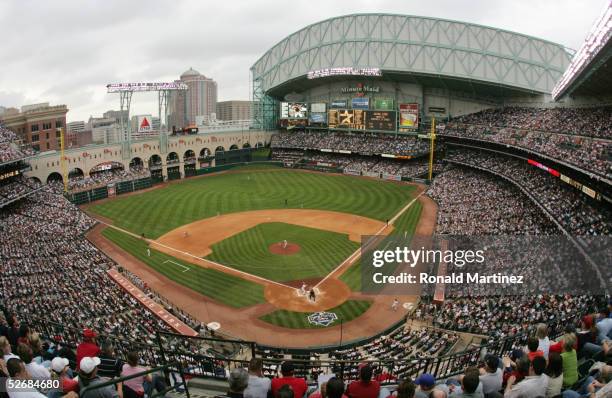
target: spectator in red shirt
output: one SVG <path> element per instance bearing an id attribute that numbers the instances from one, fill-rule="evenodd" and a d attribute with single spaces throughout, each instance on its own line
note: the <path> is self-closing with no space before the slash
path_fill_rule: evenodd
<path id="1" fill-rule="evenodd" d="M 83 332 L 83 341 L 77 347 L 76 353 L 76 357 L 77 365 L 79 365 L 81 361 L 84 357 L 97 357 L 100 355 L 101 351 L 100 347 L 97 345 L 96 340 L 97 334 L 93 330 L 86 328 Z"/>
<path id="2" fill-rule="evenodd" d="M 376 380 L 372 380 L 373 371 L 371 366 L 367 364 L 361 364 L 359 370 L 359 379 L 350 383 L 345 394 L 350 398 L 378 398 L 380 390 L 380 384 Z"/>
<path id="3" fill-rule="evenodd" d="M 544 357 L 544 353 L 542 350 L 538 350 L 539 346 L 539 341 L 537 337 L 533 336 L 528 338 L 527 347 L 529 352 L 527 354 L 530 361 L 531 362 L 533 362 L 533 359 L 539 356 L 540 356 Z"/>
<path id="4" fill-rule="evenodd" d="M 307 390 L 307 386 L 306 381 L 302 378 L 298 378 L 293 376 L 294 370 L 294 365 L 288 361 L 284 361 L 281 366 L 281 371 L 282 377 L 278 377 L 273 379 L 271 385 L 272 393 L 275 398 L 279 398 L 279 391 L 282 386 L 287 385 L 291 388 L 294 394 L 294 398 L 303 398 Z"/>

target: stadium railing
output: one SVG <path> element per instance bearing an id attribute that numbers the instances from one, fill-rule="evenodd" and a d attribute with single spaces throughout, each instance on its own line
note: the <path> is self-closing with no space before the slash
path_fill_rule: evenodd
<path id="1" fill-rule="evenodd" d="M 115 346 L 117 355 L 125 360 L 125 355 L 130 351 L 138 351 L 143 362 L 149 366 L 167 366 L 168 370 L 186 377 L 199 377 L 225 380 L 230 370 L 236 367 L 247 367 L 250 359 L 255 356 L 259 348 L 255 342 L 205 337 L 192 337 L 171 333 L 157 331 L 154 341 L 134 341 L 101 334 L 99 340 L 111 340 Z M 394 379 L 417 376 L 423 373 L 430 373 L 441 379 L 454 376 L 461 373 L 469 366 L 478 366 L 482 363 L 486 354 L 493 354 L 501 357 L 509 354 L 512 350 L 525 347 L 528 336 L 526 332 L 500 339 L 492 340 L 478 346 L 469 347 L 461 352 L 432 356 L 424 353 L 416 357 L 399 358 L 395 357 L 376 360 L 352 359 L 343 360 L 325 359 L 306 355 L 292 360 L 296 368 L 296 375 L 306 377 L 321 373 L 338 373 L 348 379 L 357 377 L 358 364 L 366 362 L 383 371 Z M 82 330 L 68 327 L 52 322 L 30 322 L 31 326 L 49 340 L 73 348 L 81 341 Z M 284 359 L 280 358 L 263 357 L 264 369 L 268 370 L 270 376 L 274 376 Z M 551 337 L 558 337 L 571 319 L 549 324 Z M 276 352 L 283 353 L 284 349 L 280 348 Z M 345 345 L 336 349 L 346 349 Z"/>
<path id="2" fill-rule="evenodd" d="M 167 387 L 161 391 L 154 391 L 148 398 L 164 397 L 169 391 L 183 389 L 187 398 L 190 398 L 190 396 L 187 383 L 184 377 L 184 373 L 180 367 L 180 364 L 167 364 L 153 368 L 128 376 L 110 379 L 106 381 L 87 386 L 79 391 L 79 396 L 84 397 L 89 393 L 96 390 L 110 386 L 115 386 L 119 383 L 148 375 L 153 375 L 157 373 L 163 373 Z M 169 382 L 171 376 L 177 376 L 179 380 L 174 379 L 174 383 Z M 178 372 L 172 372 L 173 368 L 178 370 Z"/>

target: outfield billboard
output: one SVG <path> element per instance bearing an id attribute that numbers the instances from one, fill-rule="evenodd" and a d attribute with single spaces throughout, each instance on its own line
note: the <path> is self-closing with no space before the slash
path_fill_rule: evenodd
<path id="1" fill-rule="evenodd" d="M 365 110 L 369 109 L 369 98 L 367 97 L 355 97 L 357 98 L 352 98 L 351 105 L 352 105 L 352 109 L 361 109 Z"/>
<path id="2" fill-rule="evenodd" d="M 385 98 L 378 98 L 374 100 L 374 109 L 379 110 L 394 110 L 394 101 L 393 99 Z"/>
<path id="3" fill-rule="evenodd" d="M 414 130 L 418 129 L 419 117 L 419 107 L 418 103 L 410 103 L 406 104 L 399 104 L 400 114 L 400 123 L 399 125 L 400 129 L 410 130 Z"/>

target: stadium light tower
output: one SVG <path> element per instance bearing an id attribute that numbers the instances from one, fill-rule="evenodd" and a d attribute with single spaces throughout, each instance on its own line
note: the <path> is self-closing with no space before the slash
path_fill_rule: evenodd
<path id="1" fill-rule="evenodd" d="M 107 93 L 119 93 L 120 97 L 120 115 L 124 110 L 127 112 L 125 118 L 121 117 L 120 122 L 122 137 L 122 142 L 128 146 L 123 152 L 124 156 L 130 156 L 129 149 L 129 144 L 131 141 L 131 133 L 128 126 L 131 101 L 133 92 L 145 92 L 158 91 L 158 115 L 160 122 L 160 131 L 162 123 L 167 124 L 167 116 L 168 110 L 167 108 L 169 95 L 171 91 L 187 90 L 188 86 L 184 83 L 178 82 L 146 82 L 144 83 L 115 83 L 107 84 Z M 162 117 L 162 108 L 164 109 L 163 118 Z"/>

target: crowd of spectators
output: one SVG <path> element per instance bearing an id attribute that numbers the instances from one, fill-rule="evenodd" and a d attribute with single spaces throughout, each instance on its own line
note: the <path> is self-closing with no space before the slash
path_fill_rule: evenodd
<path id="1" fill-rule="evenodd" d="M 273 135 L 271 142 L 271 146 L 273 150 L 277 148 L 288 149 L 303 149 L 319 150 L 323 149 L 340 150 L 344 150 L 366 155 L 377 154 L 386 154 L 410 156 L 416 156 L 428 153 L 429 149 L 429 142 L 426 140 L 421 140 L 414 136 L 383 134 L 377 134 L 333 132 L 298 131 L 294 132 L 280 133 Z"/>
<path id="2" fill-rule="evenodd" d="M 32 148 L 23 147 L 18 146 L 19 137 L 12 131 L 1 126 L 0 127 L 0 164 L 19 160 L 24 158 L 33 154 Z"/>
<path id="3" fill-rule="evenodd" d="M 507 127 L 515 129 L 583 136 L 612 139 L 612 106 L 604 106 L 600 107 L 568 108 L 504 107 L 503 108 L 489 109 L 455 118 L 455 122 L 480 125 L 491 127 Z"/>
<path id="4" fill-rule="evenodd" d="M 569 233 L 576 236 L 587 235 L 605 236 L 612 234 L 612 215 L 609 209 L 603 206 L 596 206 L 593 201 L 581 192 L 546 172 L 528 164 L 525 160 L 484 151 L 464 149 L 448 153 L 447 160 L 479 167 L 509 178 L 532 194 L 560 223 Z M 447 176 L 444 181 L 451 182 L 454 178 Z M 491 180 L 499 180 L 499 177 L 490 177 Z"/>
<path id="5" fill-rule="evenodd" d="M 75 192 L 93 189 L 94 188 L 108 185 L 108 184 L 150 177 L 151 175 L 149 170 L 141 166 L 129 168 L 131 170 L 126 170 L 119 168 L 115 168 L 110 170 L 100 171 L 92 173 L 87 177 L 81 175 L 69 176 L 68 187 L 70 192 Z"/>
<path id="6" fill-rule="evenodd" d="M 516 345 L 508 351 L 485 351 L 472 360 L 468 358 L 461 372 L 450 377 L 435 375 L 416 367 L 410 372 L 398 373 L 396 368 L 391 374 L 374 362 L 358 362 L 364 359 L 353 351 L 340 352 L 338 358 L 352 361 L 359 364 L 349 369 L 337 367 L 323 370 L 309 379 L 296 371 L 302 366 L 286 358 L 276 372 L 265 376 L 263 359 L 254 358 L 249 362 L 248 369 L 237 367 L 229 373 L 228 393 L 222 397 L 244 398 L 413 398 L 607 398 L 612 395 L 612 319 L 609 306 L 598 313 L 588 313 L 582 317 L 578 328 L 571 321 L 566 324 L 565 333 L 557 339 L 552 339 L 548 336 L 549 328 L 546 323 L 532 323 L 525 344 Z M 391 348 L 380 347 L 390 343 L 383 337 L 372 343 L 374 350 L 384 351 L 389 361 L 393 361 L 396 347 L 401 348 L 395 339 Z M 405 361 L 401 364 L 409 369 L 412 365 L 410 361 Z M 426 331 L 417 335 L 427 341 Z M 408 330 L 403 332 L 405 338 L 413 334 Z M 396 386 L 392 388 L 384 382 L 391 382 Z M 433 339 L 445 337 L 434 334 Z M 444 372 L 440 366 L 435 372 Z M 534 317 L 527 317 L 529 323 Z"/>
<path id="7" fill-rule="evenodd" d="M 0 300 L 7 311 L 35 323 L 49 321 L 75 328 L 87 327 L 125 339 L 153 340 L 155 329 L 168 330 L 167 326 L 110 279 L 105 271 L 115 264 L 84 238 L 83 234 L 94 225 L 95 221 L 82 212 L 63 197 L 44 188 L 17 203 L 0 210 L 0 286 Z"/>
<path id="8" fill-rule="evenodd" d="M 449 168 L 435 178 L 428 191 L 428 195 L 432 197 L 438 204 L 438 214 L 436 228 L 438 234 L 469 235 L 499 234 L 497 235 L 518 234 L 534 235 L 552 233 L 557 229 L 536 206 L 532 204 L 529 199 L 509 183 L 495 176 L 475 170 L 463 168 Z"/>
<path id="9" fill-rule="evenodd" d="M 28 179 L 20 174 L 10 178 L 2 185 L 0 185 L 0 208 L 10 203 L 19 198 L 26 196 L 42 187 L 42 185 L 33 179 Z"/>
<path id="10" fill-rule="evenodd" d="M 421 177 L 427 173 L 429 169 L 428 161 L 425 158 L 404 160 L 396 159 L 384 158 L 376 156 L 363 156 L 313 151 L 306 151 L 281 149 L 283 150 L 273 150 L 272 156 L 273 160 L 278 160 L 293 165 L 301 161 L 307 164 L 313 164 L 328 165 L 332 167 L 360 174 L 374 173 L 397 176 L 414 178 Z M 441 163 L 437 162 L 434 166 L 434 172 L 439 172 L 441 169 Z"/>
<path id="11" fill-rule="evenodd" d="M 612 107 L 599 108 L 573 109 L 561 108 L 557 109 L 507 108 L 488 110 L 456 118 L 445 126 L 442 135 L 485 140 L 518 147 L 546 155 L 557 160 L 567 162 L 590 172 L 594 172 L 609 178 L 612 176 L 612 143 Z"/>

